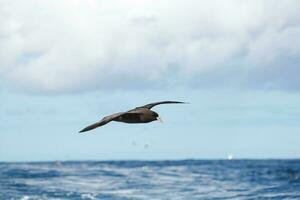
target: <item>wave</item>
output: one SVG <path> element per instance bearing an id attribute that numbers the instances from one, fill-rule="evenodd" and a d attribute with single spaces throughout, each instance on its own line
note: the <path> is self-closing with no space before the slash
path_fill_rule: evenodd
<path id="1" fill-rule="evenodd" d="M 45 200 L 94 199 L 107 199 L 111 200 L 128 199 L 214 199 L 282 199 L 286 198 L 295 199 L 300 198 L 300 160 L 184 160 L 182 161 L 116 161 L 96 162 L 92 161 L 86 162 L 52 162 L 30 163 L 0 163 L 0 199 L 33 200 Z"/>

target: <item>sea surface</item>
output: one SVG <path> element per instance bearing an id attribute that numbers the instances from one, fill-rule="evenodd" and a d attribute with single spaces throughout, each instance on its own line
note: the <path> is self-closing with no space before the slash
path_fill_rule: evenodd
<path id="1" fill-rule="evenodd" d="M 112 161 L 98 162 L 94 161 L 80 162 L 46 162 L 24 163 L 0 163 L 0 200 L 92 200 L 96 199 L 105 200 L 169 200 L 219 199 L 300 199 L 300 160 L 183 160 L 179 161 Z"/>

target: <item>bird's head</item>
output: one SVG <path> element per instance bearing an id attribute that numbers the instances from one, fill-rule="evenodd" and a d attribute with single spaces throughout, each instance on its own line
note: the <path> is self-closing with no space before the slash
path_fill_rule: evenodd
<path id="1" fill-rule="evenodd" d="M 162 119 L 159 117 L 158 113 L 157 113 L 153 111 L 152 114 L 156 121 L 157 120 L 158 120 L 162 123 L 163 123 Z"/>

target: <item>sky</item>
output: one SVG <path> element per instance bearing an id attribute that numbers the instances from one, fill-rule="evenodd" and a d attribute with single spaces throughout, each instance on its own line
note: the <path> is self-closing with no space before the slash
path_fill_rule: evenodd
<path id="1" fill-rule="evenodd" d="M 228 0 L 224 1 L 212 0 L 165 0 L 161 1 L 145 0 L 113 0 L 109 1 L 95 0 L 62 0 L 58 1 L 48 0 L 0 0 L 0 161 L 92 160 L 117 160 L 130 159 L 145 160 L 168 159 L 226 159 L 229 154 L 237 158 L 300 158 L 300 81 L 299 77 L 300 51 L 300 2 L 296 0 L 275 1 L 271 0 Z M 165 123 L 154 122 L 147 124 L 128 124 L 113 122 L 85 134 L 78 134 L 79 130 L 107 115 L 161 100 L 176 100 L 190 102 L 183 105 L 161 105 L 153 108 L 163 119 Z"/>

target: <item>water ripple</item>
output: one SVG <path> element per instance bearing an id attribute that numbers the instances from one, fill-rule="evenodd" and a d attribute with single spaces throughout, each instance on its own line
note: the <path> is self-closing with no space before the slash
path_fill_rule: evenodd
<path id="1" fill-rule="evenodd" d="M 105 200 L 124 200 L 128 199 L 133 200 L 155 199 L 159 200 L 170 199 L 174 200 L 191 199 L 300 199 L 300 160 L 210 160 L 185 160 L 181 161 L 118 161 L 96 162 L 72 162 L 22 163 L 0 163 L 0 199 L 17 200 L 59 200 L 79 199 L 94 200 L 98 199 Z"/>

